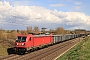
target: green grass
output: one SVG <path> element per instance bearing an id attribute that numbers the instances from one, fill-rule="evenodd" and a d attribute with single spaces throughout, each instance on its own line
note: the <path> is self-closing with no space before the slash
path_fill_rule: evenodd
<path id="1" fill-rule="evenodd" d="M 71 49 L 66 53 L 56 60 L 90 60 L 90 37 L 87 37 L 87 38 L 73 48 Z"/>

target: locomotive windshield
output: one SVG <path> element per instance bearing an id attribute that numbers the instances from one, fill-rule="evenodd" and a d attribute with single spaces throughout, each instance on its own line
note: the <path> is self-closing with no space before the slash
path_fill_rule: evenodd
<path id="1" fill-rule="evenodd" d="M 18 36 L 16 40 L 16 42 L 25 42 L 26 41 L 26 37 L 24 36 Z"/>

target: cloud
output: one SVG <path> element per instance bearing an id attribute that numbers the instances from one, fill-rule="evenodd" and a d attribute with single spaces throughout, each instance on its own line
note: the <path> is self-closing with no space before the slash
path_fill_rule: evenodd
<path id="1" fill-rule="evenodd" d="M 36 6 L 21 6 L 23 5 L 14 6 L 10 5 L 10 3 L 5 1 L 4 2 L 0 2 L 0 21 L 1 19 L 0 24 L 1 29 L 3 27 L 5 30 L 6 28 L 9 29 L 21 29 L 26 27 L 27 26 L 38 26 L 40 27 L 44 25 L 45 27 L 49 27 L 49 29 L 51 28 L 55 28 L 59 26 L 65 27 L 67 29 L 82 28 L 89 29 L 90 23 L 90 16 L 88 16 L 85 14 L 81 12 L 68 12 L 58 11 L 55 9 L 56 10 L 51 10 L 44 7 Z"/>
<path id="2" fill-rule="evenodd" d="M 0 20 L 2 18 L 1 14 L 0 16 Z"/>
<path id="3" fill-rule="evenodd" d="M 56 7 L 62 7 L 66 5 L 62 4 L 52 4 L 49 6 Z"/>
<path id="4" fill-rule="evenodd" d="M 67 16 L 64 12 L 58 12 L 55 8 L 55 10 L 51 12 L 51 14 L 56 16 L 60 18 L 63 18 Z"/>
<path id="5" fill-rule="evenodd" d="M 74 4 L 78 5 L 83 3 L 81 2 L 75 2 Z"/>
<path id="6" fill-rule="evenodd" d="M 81 9 L 81 6 L 75 6 L 74 9 L 79 10 Z"/>

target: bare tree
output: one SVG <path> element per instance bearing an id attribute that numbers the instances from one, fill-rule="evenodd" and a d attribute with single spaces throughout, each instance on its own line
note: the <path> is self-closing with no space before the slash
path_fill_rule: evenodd
<path id="1" fill-rule="evenodd" d="M 27 29 L 27 33 L 32 33 L 33 32 L 32 27 L 28 26 Z"/>
<path id="2" fill-rule="evenodd" d="M 33 31 L 34 31 L 35 34 L 39 34 L 40 31 L 38 27 L 34 27 Z"/>
<path id="3" fill-rule="evenodd" d="M 65 34 L 65 31 L 63 27 L 58 27 L 57 29 L 56 27 L 55 33 L 58 34 Z"/>

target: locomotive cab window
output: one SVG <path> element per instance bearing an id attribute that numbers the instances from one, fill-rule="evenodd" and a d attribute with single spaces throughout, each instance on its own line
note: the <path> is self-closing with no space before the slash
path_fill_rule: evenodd
<path id="1" fill-rule="evenodd" d="M 16 42 L 26 42 L 26 36 L 18 36 L 16 40 Z"/>

